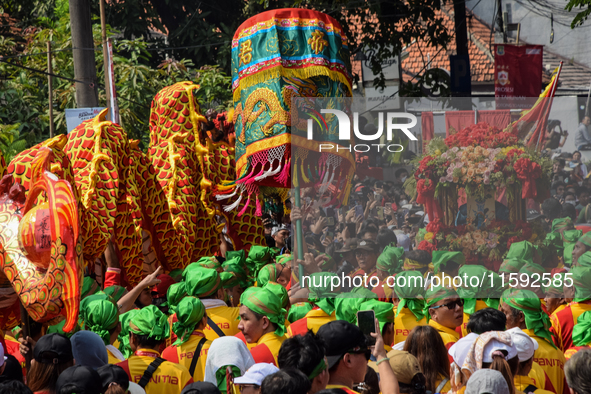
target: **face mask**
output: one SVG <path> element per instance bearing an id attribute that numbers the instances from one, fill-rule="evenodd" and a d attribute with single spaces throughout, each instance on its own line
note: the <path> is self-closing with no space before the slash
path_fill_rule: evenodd
<path id="1" fill-rule="evenodd" d="M 401 206 L 406 205 L 408 203 L 407 200 L 401 200 L 400 203 Z"/>
<path id="2" fill-rule="evenodd" d="M 401 182 L 405 182 L 405 181 L 407 178 L 407 176 L 403 176 L 405 177 L 402 177 Z"/>
<path id="3" fill-rule="evenodd" d="M 574 206 L 576 205 L 576 201 L 575 201 L 569 200 L 571 201 L 565 201 L 565 203 L 568 203 Z"/>

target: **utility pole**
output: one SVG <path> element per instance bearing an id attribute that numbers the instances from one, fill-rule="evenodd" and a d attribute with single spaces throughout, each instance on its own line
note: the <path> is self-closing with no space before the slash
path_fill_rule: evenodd
<path id="1" fill-rule="evenodd" d="M 76 82 L 75 86 L 76 90 L 76 100 L 78 108 L 94 107 L 98 107 L 98 100 L 97 79 L 91 17 L 89 0 L 69 0 L 69 4 L 73 52 L 74 69 L 75 79 L 84 82 Z"/>
<path id="2" fill-rule="evenodd" d="M 470 63 L 468 47 L 468 41 L 466 15 L 465 0 L 453 0 L 456 50 L 457 55 L 450 56 L 451 74 L 451 88 L 452 96 L 457 97 L 471 97 L 471 86 Z M 457 103 L 461 106 L 471 107 L 468 102 L 464 103 Z"/>
<path id="3" fill-rule="evenodd" d="M 100 7 L 101 29 L 102 44 L 103 48 L 104 79 L 105 89 L 106 102 L 106 106 L 111 112 L 110 99 L 110 84 L 109 61 L 109 52 L 107 43 L 106 28 L 105 5 L 105 0 L 99 0 Z M 111 118 L 111 114 L 109 114 L 108 119 Z"/>
<path id="4" fill-rule="evenodd" d="M 500 33 L 502 33 L 503 37 L 503 43 L 507 43 L 507 36 L 506 32 L 504 28 L 504 24 L 507 23 L 503 20 L 502 1 L 503 0 L 497 0 L 497 23 Z M 494 30 L 494 25 L 493 28 Z"/>
<path id="5" fill-rule="evenodd" d="M 54 130 L 53 107 L 53 95 L 52 80 L 52 76 L 48 75 L 48 84 L 49 104 L 49 114 L 50 138 L 54 138 Z M 47 41 L 47 52 L 48 74 L 53 73 L 52 64 L 51 41 Z"/>

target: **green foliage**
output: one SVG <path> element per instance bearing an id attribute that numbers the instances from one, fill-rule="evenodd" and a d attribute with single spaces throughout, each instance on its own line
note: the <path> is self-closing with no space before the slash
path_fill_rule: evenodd
<path id="1" fill-rule="evenodd" d="M 574 28 L 583 24 L 591 14 L 591 0 L 569 0 L 566 6 L 565 5 L 565 10 L 570 12 L 573 8 L 577 7 L 582 10 L 577 14 L 571 23 L 571 28 L 575 29 Z"/>

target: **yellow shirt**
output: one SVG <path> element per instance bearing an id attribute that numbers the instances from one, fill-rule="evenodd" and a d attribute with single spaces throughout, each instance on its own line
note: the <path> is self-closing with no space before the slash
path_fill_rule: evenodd
<path id="1" fill-rule="evenodd" d="M 514 382 L 516 390 L 520 391 L 525 393 L 525 389 L 530 385 L 534 385 L 537 389 L 533 391 L 536 394 L 554 394 L 550 391 L 549 391 L 539 388 L 535 383 L 529 376 L 524 376 L 518 375 L 514 377 Z"/>
<path id="2" fill-rule="evenodd" d="M 237 307 L 218 306 L 216 307 L 206 309 L 206 313 L 211 320 L 216 323 L 226 336 L 234 336 L 240 332 L 238 328 L 239 320 L 239 308 Z M 203 332 L 204 332 L 207 339 L 212 341 L 218 338 L 218 335 L 207 325 Z"/>
<path id="3" fill-rule="evenodd" d="M 447 381 L 443 387 L 443 388 L 436 392 L 443 393 L 447 393 L 452 390 L 451 385 L 451 380 L 449 379 L 447 379 Z M 436 389 L 441 383 L 445 378 L 444 377 L 440 375 L 438 380 L 436 381 L 434 389 Z"/>
<path id="4" fill-rule="evenodd" d="M 408 308 L 404 307 L 396 317 L 395 315 L 394 324 L 394 344 L 402 342 L 406 340 L 410 331 L 417 326 L 427 325 L 426 318 L 423 317 L 421 320 L 417 321 L 416 316 Z M 394 313 L 396 314 L 396 310 Z"/>
<path id="5" fill-rule="evenodd" d="M 467 329 L 467 325 L 470 317 L 467 313 L 463 313 L 462 333 L 462 337 L 467 336 L 468 334 Z M 475 312 L 489 307 L 486 304 L 483 300 L 477 299 L 476 302 L 475 308 Z"/>
<path id="6" fill-rule="evenodd" d="M 108 364 L 117 364 L 123 361 L 125 361 L 118 358 L 113 354 L 109 348 L 107 348 L 108 362 Z"/>
<path id="7" fill-rule="evenodd" d="M 187 341 L 178 346 L 170 346 L 165 349 L 162 354 L 162 357 L 168 361 L 182 365 L 189 370 L 194 356 L 195 351 L 199 343 L 205 336 L 202 330 L 195 330 Z M 193 380 L 196 382 L 204 380 L 205 367 L 208 351 L 211 345 L 212 341 L 206 340 L 203 344 L 199 355 L 193 375 Z"/>
<path id="8" fill-rule="evenodd" d="M 545 375 L 544 371 L 541 367 L 540 365 L 535 362 L 533 364 L 532 362 L 532 367 L 528 375 L 528 377 L 532 379 L 534 385 L 540 389 L 545 389 L 546 383 Z"/>
<path id="9" fill-rule="evenodd" d="M 345 386 L 341 385 L 334 385 L 328 384 L 326 387 L 326 389 L 339 389 L 343 390 L 349 394 L 360 394 L 360 393 L 349 388 Z"/>
<path id="10" fill-rule="evenodd" d="M 316 334 L 321 326 L 330 322 L 336 320 L 334 311 L 330 316 L 321 309 L 316 307 L 309 311 L 303 318 L 296 321 L 291 324 L 287 328 L 287 337 L 292 337 L 296 335 L 305 335 L 310 329 Z"/>
<path id="11" fill-rule="evenodd" d="M 145 388 L 146 394 L 159 394 L 163 393 L 170 394 L 180 394 L 183 388 L 194 381 L 186 367 L 166 361 L 164 361 L 155 371 Z M 128 360 L 118 363 L 127 373 L 130 381 L 138 383 L 149 365 L 153 362 L 155 358 L 159 357 L 160 353 L 151 349 L 138 349 Z"/>
<path id="12" fill-rule="evenodd" d="M 449 328 L 443 326 L 431 319 L 428 324 L 436 329 L 437 329 L 441 336 L 445 346 L 449 350 L 450 347 L 459 340 L 459 335 L 456 331 Z"/>
<path id="13" fill-rule="evenodd" d="M 565 358 L 563 353 L 559 349 L 555 348 L 543 338 L 535 335 L 533 330 L 526 329 L 522 331 L 538 342 L 539 347 L 534 354 L 534 360 L 541 368 L 544 371 L 546 379 L 546 383 L 551 383 L 552 387 L 545 385 L 546 390 L 558 393 L 563 393 L 565 377 L 563 369 L 564 369 Z"/>
<path id="14" fill-rule="evenodd" d="M 277 356 L 282 343 L 287 338 L 285 335 L 280 337 L 273 332 L 268 333 L 260 337 L 255 346 L 250 350 L 256 364 L 257 363 L 271 363 L 278 367 Z"/>
<path id="15" fill-rule="evenodd" d="M 577 322 L 580 315 L 586 311 L 591 310 L 591 301 L 586 301 L 582 302 L 573 302 L 558 312 L 555 311 L 550 317 L 551 318 L 552 326 L 551 331 L 554 336 L 554 341 L 558 348 L 564 351 L 573 346 L 572 339 L 572 331 Z"/>

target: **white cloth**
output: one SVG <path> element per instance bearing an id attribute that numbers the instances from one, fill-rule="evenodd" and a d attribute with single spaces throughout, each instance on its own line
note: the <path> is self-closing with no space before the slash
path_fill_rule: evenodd
<path id="1" fill-rule="evenodd" d="M 131 394 L 146 394 L 145 390 L 140 386 L 136 383 L 130 381 L 129 384 L 128 392 Z"/>
<path id="2" fill-rule="evenodd" d="M 220 368 L 227 365 L 239 367 L 242 376 L 249 368 L 255 364 L 253 357 L 245 344 L 238 338 L 231 336 L 225 336 L 215 339 L 212 343 L 208 351 L 206 363 L 204 381 L 213 383 L 217 386 L 216 372 Z"/>
<path id="3" fill-rule="evenodd" d="M 221 306 L 227 306 L 227 305 L 223 300 L 215 299 L 203 299 L 201 300 L 206 309 L 210 309 Z"/>
<path id="4" fill-rule="evenodd" d="M 110 344 L 108 345 L 106 345 L 107 350 L 111 352 L 112 355 L 122 361 L 125 361 L 125 358 L 123 354 L 117 348 Z"/>

